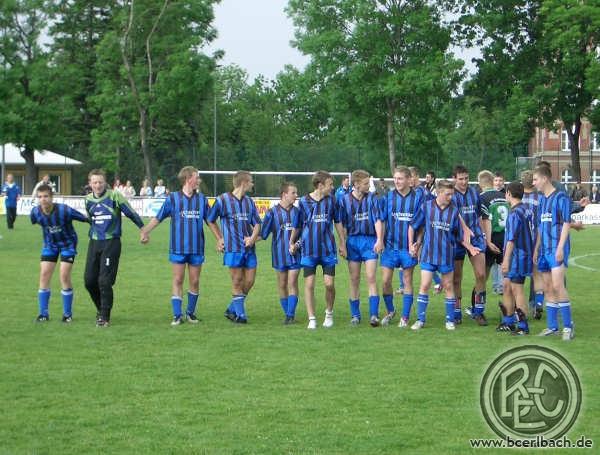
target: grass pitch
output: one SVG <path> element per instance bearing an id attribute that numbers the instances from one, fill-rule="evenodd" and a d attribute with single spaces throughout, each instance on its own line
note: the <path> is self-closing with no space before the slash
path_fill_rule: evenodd
<path id="1" fill-rule="evenodd" d="M 599 322 L 600 230 L 593 228 L 572 235 L 573 255 L 584 268 L 569 267 L 568 279 L 577 330 L 576 338 L 571 343 L 535 337 L 519 338 L 496 333 L 494 327 L 498 320 L 497 297 L 489 293 L 487 314 L 491 325 L 484 329 L 467 320 L 451 334 L 443 328 L 443 297 L 431 297 L 427 328 L 418 333 L 393 327 L 372 329 L 364 318 L 362 327 L 350 328 L 347 299 L 348 273 L 343 261 L 337 268 L 335 327 L 307 332 L 301 291 L 297 325 L 283 326 L 274 273 L 270 265 L 270 241 L 258 245 L 259 266 L 255 287 L 248 300 L 249 325 L 233 325 L 222 316 L 231 294 L 229 278 L 207 230 L 207 260 L 202 271 L 198 314 L 202 323 L 171 328 L 170 269 L 168 261 L 168 222 L 153 231 L 150 245 L 139 245 L 136 227 L 124 220 L 123 252 L 115 293 L 112 327 L 98 330 L 94 325 L 95 310 L 82 283 L 87 243 L 85 225 L 76 224 L 81 240 L 73 278 L 75 291 L 74 322 L 64 326 L 60 321 L 62 307 L 57 273 L 53 282 L 49 324 L 36 324 L 40 227 L 31 227 L 26 217 L 18 217 L 15 231 L 7 231 L 1 218 L 0 264 L 2 340 L 0 346 L 0 453 L 422 453 L 461 453 L 470 451 L 469 438 L 494 438 L 479 410 L 479 384 L 486 367 L 499 353 L 520 344 L 539 344 L 559 350 L 575 367 L 582 383 L 584 400 L 581 415 L 568 435 L 574 440 L 582 434 L 600 444 L 600 373 L 598 368 Z M 322 287 L 317 289 L 320 324 L 324 309 Z M 472 276 L 468 265 L 463 293 L 469 296 Z M 532 334 L 544 328 L 543 321 L 532 322 Z M 362 297 L 362 311 L 368 314 L 366 294 Z"/>

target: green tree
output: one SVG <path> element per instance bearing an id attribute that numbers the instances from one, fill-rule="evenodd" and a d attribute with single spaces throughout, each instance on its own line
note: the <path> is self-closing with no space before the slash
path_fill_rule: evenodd
<path id="1" fill-rule="evenodd" d="M 0 72 L 0 91 L 3 101 L 0 111 L 0 138 L 3 142 L 11 142 L 21 147 L 21 154 L 26 164 L 25 191 L 31 191 L 37 180 L 37 174 L 34 159 L 34 150 L 45 149 L 54 146 L 53 140 L 60 136 L 61 128 L 57 121 L 56 113 L 60 103 L 50 98 L 57 73 L 50 68 L 48 53 L 41 44 L 41 35 L 47 24 L 48 16 L 43 0 L 5 0 L 0 6 L 0 52 L 2 68 Z"/>
<path id="2" fill-rule="evenodd" d="M 575 179 L 580 181 L 579 142 L 582 121 L 584 117 L 597 118 L 594 105 L 600 94 L 600 88 L 594 75 L 598 70 L 598 50 L 600 34 L 600 2 L 596 0 L 541 0 L 537 1 L 521 0 L 465 0 L 461 4 L 463 16 L 460 22 L 466 37 L 482 46 L 483 57 L 478 63 L 478 71 L 473 86 L 481 97 L 519 118 L 524 128 L 530 131 L 536 125 L 556 130 L 562 122 L 567 132 L 571 148 L 571 161 Z"/>
<path id="3" fill-rule="evenodd" d="M 439 116 L 444 104 L 448 102 L 461 78 L 462 62 L 455 60 L 448 51 L 450 43 L 450 32 L 442 23 L 439 9 L 434 3 L 425 1 L 381 0 L 290 0 L 288 10 L 297 28 L 296 45 L 304 53 L 311 56 L 311 65 L 319 78 L 320 92 L 329 100 L 330 120 L 323 127 L 330 131 L 337 128 L 352 142 L 360 141 L 369 145 L 369 156 L 378 161 L 386 155 L 376 153 L 387 148 L 387 159 L 390 169 L 394 168 L 397 161 L 414 161 L 438 147 L 435 131 L 445 120 Z"/>

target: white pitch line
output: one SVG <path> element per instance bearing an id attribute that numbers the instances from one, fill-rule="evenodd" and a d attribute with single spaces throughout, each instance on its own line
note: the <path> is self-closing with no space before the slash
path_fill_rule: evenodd
<path id="1" fill-rule="evenodd" d="M 594 268 L 589 267 L 577 264 L 575 260 L 594 256 L 600 256 L 600 253 L 591 253 L 589 254 L 583 255 L 575 257 L 569 259 L 569 264 L 574 266 L 585 270 L 594 272 L 598 272 L 598 270 Z"/>

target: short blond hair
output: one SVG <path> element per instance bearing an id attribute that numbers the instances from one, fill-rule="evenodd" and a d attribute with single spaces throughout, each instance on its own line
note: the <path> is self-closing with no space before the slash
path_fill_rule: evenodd
<path id="1" fill-rule="evenodd" d="M 252 176 L 250 172 L 241 170 L 237 172 L 236 172 L 233 177 L 233 184 L 234 188 L 238 188 L 244 182 L 250 181 Z"/>
<path id="2" fill-rule="evenodd" d="M 485 188 L 493 187 L 494 178 L 494 174 L 491 171 L 487 170 L 483 170 L 478 173 L 477 179 L 479 183 L 480 187 Z"/>
<path id="3" fill-rule="evenodd" d="M 393 174 L 398 173 L 403 174 L 406 178 L 410 178 L 412 176 L 409 167 L 405 166 L 396 166 L 394 169 L 394 170 Z"/>
<path id="4" fill-rule="evenodd" d="M 88 174 L 88 180 L 90 180 L 92 176 L 102 176 L 106 182 L 106 172 L 102 169 L 92 169 Z"/>
<path id="5" fill-rule="evenodd" d="M 198 171 L 195 167 L 191 166 L 184 166 L 179 172 L 177 176 L 178 179 L 181 185 L 183 186 L 187 180 L 189 178 L 198 173 Z"/>
<path id="6" fill-rule="evenodd" d="M 352 175 L 351 180 L 353 185 L 354 185 L 359 182 L 370 178 L 370 174 L 367 171 L 360 169 L 352 172 Z"/>
<path id="7" fill-rule="evenodd" d="M 316 171 L 312 178 L 312 182 L 314 189 L 318 188 L 319 184 L 325 184 L 326 181 L 330 179 L 333 180 L 332 176 L 329 172 L 322 170 Z"/>
<path id="8" fill-rule="evenodd" d="M 533 188 L 533 171 L 530 170 L 526 170 L 521 173 L 521 182 L 526 190 L 527 189 Z"/>
<path id="9" fill-rule="evenodd" d="M 436 190 L 453 190 L 454 188 L 454 183 L 446 179 L 436 180 Z"/>

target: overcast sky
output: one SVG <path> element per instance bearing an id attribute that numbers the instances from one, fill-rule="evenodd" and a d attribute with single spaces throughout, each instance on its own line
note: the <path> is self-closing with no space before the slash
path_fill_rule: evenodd
<path id="1" fill-rule="evenodd" d="M 225 55 L 221 63 L 226 65 L 235 63 L 247 71 L 251 81 L 260 74 L 270 79 L 274 79 L 278 72 L 283 70 L 284 65 L 290 64 L 302 70 L 310 59 L 291 46 L 290 41 L 294 39 L 294 29 L 292 21 L 288 18 L 284 11 L 288 0 L 223 0 L 215 6 L 215 26 L 218 32 L 218 37 L 208 51 L 219 49 L 225 51 Z M 471 58 L 479 54 L 473 50 L 466 52 L 458 50 L 456 54 L 466 62 L 468 70 L 472 70 Z"/>

